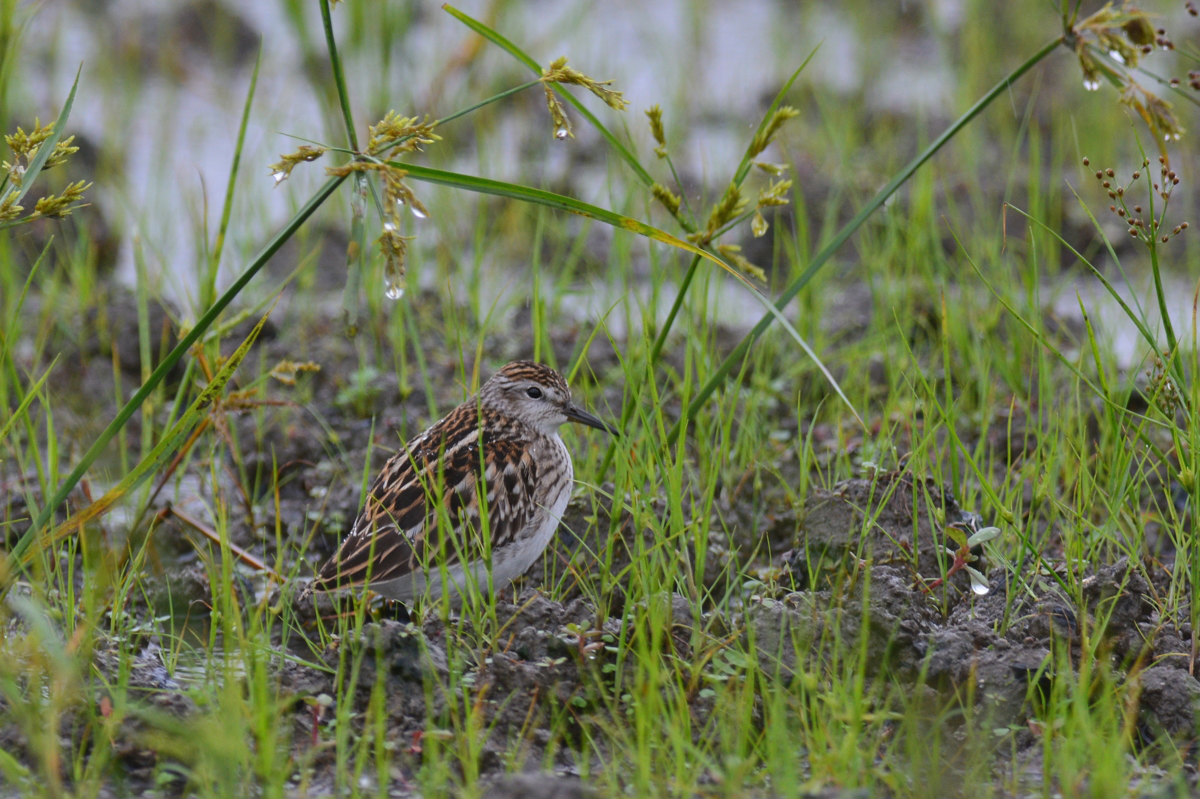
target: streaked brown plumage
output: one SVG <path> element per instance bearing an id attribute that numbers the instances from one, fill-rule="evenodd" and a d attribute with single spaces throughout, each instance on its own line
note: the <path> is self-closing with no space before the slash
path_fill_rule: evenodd
<path id="1" fill-rule="evenodd" d="M 362 511 L 336 554 L 325 563 L 299 597 L 302 602 L 312 592 L 366 586 L 387 597 L 407 601 L 427 593 L 435 599 L 448 590 L 457 601 L 468 578 L 486 589 L 489 570 L 496 591 L 525 571 L 548 545 L 568 500 L 573 480 L 572 461 L 557 431 L 564 422 L 574 421 L 611 432 L 615 430 L 572 404 L 568 385 L 558 372 L 535 362 L 517 361 L 504 366 L 472 397 L 417 437 L 387 463 L 370 488 Z M 486 503 L 479 503 L 480 486 L 485 486 Z"/>

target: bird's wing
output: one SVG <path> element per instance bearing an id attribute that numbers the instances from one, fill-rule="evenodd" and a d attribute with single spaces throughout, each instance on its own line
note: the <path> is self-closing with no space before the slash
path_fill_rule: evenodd
<path id="1" fill-rule="evenodd" d="M 472 406 L 470 413 L 472 428 L 463 433 L 453 413 L 389 461 L 368 492 L 365 507 L 336 554 L 318 571 L 311 590 L 326 591 L 395 579 L 432 564 L 447 565 L 479 558 L 487 550 L 479 536 L 483 527 L 478 499 L 481 469 L 477 412 Z M 536 481 L 536 468 L 526 448 L 511 439 L 501 437 L 483 442 L 488 464 L 482 471 L 482 482 L 489 487 L 486 499 L 487 526 L 493 547 L 509 541 L 530 521 L 537 509 L 532 502 L 513 501 L 514 496 L 531 497 Z"/>

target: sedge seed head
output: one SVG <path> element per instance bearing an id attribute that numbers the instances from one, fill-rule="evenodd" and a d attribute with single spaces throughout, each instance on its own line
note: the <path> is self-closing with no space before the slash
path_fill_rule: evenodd
<path id="1" fill-rule="evenodd" d="M 655 105 L 645 111 L 649 124 L 652 136 L 660 148 L 665 146 L 665 134 L 662 121 L 662 111 L 659 105 Z"/>
<path id="2" fill-rule="evenodd" d="M 673 193 L 664 186 L 656 182 L 652 184 L 651 189 L 652 195 L 673 215 L 677 214 L 681 204 L 681 198 Z"/>
<path id="3" fill-rule="evenodd" d="M 287 154 L 282 154 L 280 160 L 268 166 L 277 185 L 287 179 L 294 168 L 300 163 L 313 161 L 319 158 L 326 152 L 327 148 L 319 146 L 302 145 L 297 150 Z"/>
<path id="4" fill-rule="evenodd" d="M 615 110 L 623 110 L 629 105 L 622 93 L 608 88 L 612 84 L 612 80 L 598 81 L 568 66 L 566 56 L 556 59 L 544 72 L 541 79 L 544 84 L 554 83 L 580 85 L 589 91 Z"/>

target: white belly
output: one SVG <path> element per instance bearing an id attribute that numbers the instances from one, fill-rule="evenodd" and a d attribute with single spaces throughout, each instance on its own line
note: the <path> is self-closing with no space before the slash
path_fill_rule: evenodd
<path id="1" fill-rule="evenodd" d="M 371 589 L 385 596 L 406 602 L 427 596 L 436 600 L 449 590 L 452 607 L 459 607 L 469 579 L 482 593 L 488 590 L 489 571 L 493 591 L 498 591 L 523 574 L 544 552 L 557 529 L 570 498 L 573 485 L 573 469 L 562 440 L 555 434 L 549 444 L 560 449 L 566 460 L 565 474 L 555 484 L 528 526 L 509 545 L 493 549 L 490 565 L 486 560 L 475 561 L 468 565 L 457 563 L 446 566 L 432 565 L 391 580 L 372 584 Z"/>

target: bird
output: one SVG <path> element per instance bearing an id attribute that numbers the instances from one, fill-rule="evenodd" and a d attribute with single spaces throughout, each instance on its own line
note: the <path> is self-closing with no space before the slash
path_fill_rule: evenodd
<path id="1" fill-rule="evenodd" d="M 618 430 L 573 403 L 567 382 L 559 372 L 540 363 L 521 360 L 502 366 L 475 394 L 415 438 L 388 460 L 369 488 L 362 510 L 335 554 L 324 563 L 297 598 L 303 603 L 314 593 L 366 587 L 383 597 L 408 603 L 428 596 L 435 601 L 446 595 L 457 608 L 469 581 L 485 590 L 499 591 L 526 571 L 549 544 L 559 524 L 573 487 L 573 464 L 558 428 L 572 421 L 618 436 Z"/>

